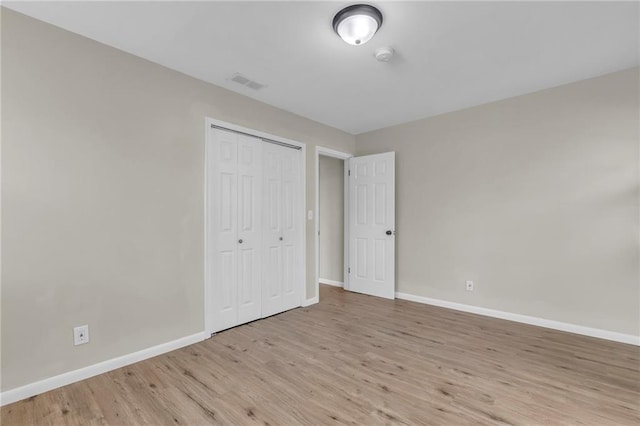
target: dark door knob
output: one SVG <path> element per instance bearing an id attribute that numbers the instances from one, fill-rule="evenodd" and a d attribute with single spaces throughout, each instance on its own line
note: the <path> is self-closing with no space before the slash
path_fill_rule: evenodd
<path id="1" fill-rule="evenodd" d="M 244 242 L 242 241 L 244 240 L 240 239 L 239 238 L 238 243 L 242 244 Z"/>
<path id="2" fill-rule="evenodd" d="M 392 235 L 393 232 L 391 230 L 387 230 L 386 233 L 386 235 Z"/>
<path id="3" fill-rule="evenodd" d="M 279 240 L 282 241 L 283 239 L 283 237 L 279 237 Z"/>

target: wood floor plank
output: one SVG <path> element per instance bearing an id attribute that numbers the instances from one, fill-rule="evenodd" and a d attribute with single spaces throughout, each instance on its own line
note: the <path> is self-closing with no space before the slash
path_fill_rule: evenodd
<path id="1" fill-rule="evenodd" d="M 301 308 L 219 333 L 203 342 L 3 407 L 0 412 L 1 425 L 195 425 L 218 424 L 247 425 L 341 424 L 508 425 L 640 425 L 640 348 L 633 346 L 399 300 L 393 301 L 347 292 L 335 287 L 321 286 L 320 304 Z"/>

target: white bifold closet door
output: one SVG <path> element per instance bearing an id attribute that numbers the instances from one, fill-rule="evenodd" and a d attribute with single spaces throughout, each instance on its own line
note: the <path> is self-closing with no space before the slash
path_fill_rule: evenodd
<path id="1" fill-rule="evenodd" d="M 304 272 L 302 268 L 302 234 L 303 218 L 300 213 L 302 200 L 301 192 L 301 151 L 272 144 L 266 143 L 263 147 L 263 195 L 263 279 L 262 306 L 263 318 L 301 305 L 301 284 L 304 280 Z"/>
<path id="2" fill-rule="evenodd" d="M 210 332 L 215 332 L 301 306 L 304 281 L 303 244 L 304 209 L 303 199 L 302 152 L 298 150 L 263 141 L 259 138 L 215 128 L 210 128 L 207 167 L 208 180 L 207 209 L 209 215 L 207 237 L 207 286 L 209 290 L 207 314 Z"/>
<path id="3" fill-rule="evenodd" d="M 216 167 L 214 172 L 209 197 L 213 223 L 212 302 L 213 312 L 212 325 L 215 331 L 221 330 L 261 318 L 261 259 L 262 215 L 261 201 L 262 195 L 262 150 L 263 144 L 260 139 L 222 130 L 212 129 L 213 139 L 213 163 Z M 218 202 L 211 202 L 213 198 Z"/>

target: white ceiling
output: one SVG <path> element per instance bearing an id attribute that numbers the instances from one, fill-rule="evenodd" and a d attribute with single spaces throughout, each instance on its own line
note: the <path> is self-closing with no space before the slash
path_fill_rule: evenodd
<path id="1" fill-rule="evenodd" d="M 635 66 L 639 64 L 639 3 L 633 2 L 373 2 L 384 14 L 382 29 L 364 46 L 346 45 L 332 30 L 331 21 L 335 13 L 350 2 L 236 2 L 3 2 L 4 6 L 190 75 L 281 108 L 354 134 L 535 91 Z M 229 77 L 237 72 L 269 86 L 257 92 L 229 81 Z M 398 54 L 391 63 L 378 63 L 373 56 L 374 49 L 387 45 L 393 46 Z"/>

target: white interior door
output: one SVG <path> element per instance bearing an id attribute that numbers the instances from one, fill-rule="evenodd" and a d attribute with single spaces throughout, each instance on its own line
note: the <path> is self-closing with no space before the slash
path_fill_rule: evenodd
<path id="1" fill-rule="evenodd" d="M 349 290 L 376 296 L 393 299 L 395 295 L 395 152 L 349 158 L 349 260 Z"/>
<path id="2" fill-rule="evenodd" d="M 301 197 L 301 155 L 300 151 L 267 143 L 263 147 L 263 180 L 264 184 L 263 211 L 263 285 L 262 316 L 266 317 L 299 306 L 301 302 L 301 284 L 304 280 L 302 267 L 302 220 L 300 207 Z"/>

